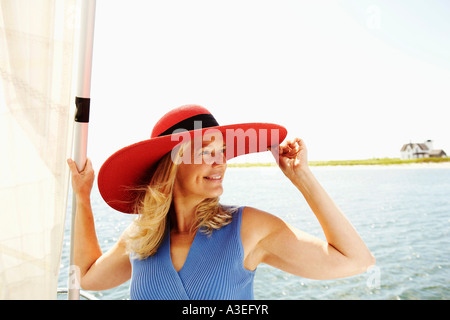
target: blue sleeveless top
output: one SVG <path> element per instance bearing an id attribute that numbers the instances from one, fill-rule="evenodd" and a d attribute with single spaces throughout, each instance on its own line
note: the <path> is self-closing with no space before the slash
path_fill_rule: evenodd
<path id="1" fill-rule="evenodd" d="M 162 243 L 154 255 L 142 260 L 136 259 L 131 259 L 132 271 L 130 290 L 130 299 L 163 300 L 191 299 L 196 300 L 230 300 L 234 299 L 247 300 L 253 299 L 253 283 L 255 271 L 246 270 L 243 263 L 244 253 L 241 238 L 241 225 L 243 206 L 233 214 L 232 222 L 218 230 L 214 230 L 211 235 L 207 235 L 198 229 L 184 264 L 178 273 L 172 263 L 170 252 L 170 228 L 167 233 Z"/>

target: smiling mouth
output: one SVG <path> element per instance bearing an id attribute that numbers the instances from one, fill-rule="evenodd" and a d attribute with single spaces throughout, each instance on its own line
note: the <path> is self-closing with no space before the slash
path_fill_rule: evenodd
<path id="1" fill-rule="evenodd" d="M 222 176 L 211 176 L 209 177 L 204 177 L 204 179 L 214 181 L 220 181 L 222 178 Z"/>

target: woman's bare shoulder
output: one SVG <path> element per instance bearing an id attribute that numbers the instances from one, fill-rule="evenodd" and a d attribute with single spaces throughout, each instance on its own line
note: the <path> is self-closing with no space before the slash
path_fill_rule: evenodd
<path id="1" fill-rule="evenodd" d="M 259 224 L 264 223 L 268 223 L 272 222 L 283 221 L 282 220 L 273 214 L 253 207 L 252 207 L 247 206 L 243 208 L 243 215 L 242 217 L 243 221 L 246 220 L 246 223 L 257 223 Z"/>
<path id="2" fill-rule="evenodd" d="M 244 249 L 244 266 L 249 270 L 255 270 L 264 257 L 264 250 L 261 250 L 260 243 L 271 234 L 277 230 L 279 230 L 284 223 L 282 220 L 274 215 L 259 209 L 251 207 L 245 207 L 242 214 L 241 233 L 241 237 Z"/>
<path id="3" fill-rule="evenodd" d="M 244 235 L 248 234 L 252 234 L 257 238 L 261 239 L 268 235 L 268 234 L 281 227 L 285 224 L 281 219 L 274 215 L 265 211 L 252 207 L 244 207 L 242 215 L 242 225 L 241 230 Z"/>

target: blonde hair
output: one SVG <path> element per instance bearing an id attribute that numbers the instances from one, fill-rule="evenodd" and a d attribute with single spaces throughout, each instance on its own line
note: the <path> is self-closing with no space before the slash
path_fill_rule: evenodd
<path id="1" fill-rule="evenodd" d="M 133 222 L 126 235 L 127 251 L 132 254 L 134 258 L 144 259 L 156 253 L 165 236 L 170 212 L 173 208 L 173 190 L 177 169 L 178 159 L 172 159 L 174 153 L 169 151 L 158 163 L 155 171 L 148 185 L 140 187 L 135 190 L 138 194 L 135 206 L 135 212 L 139 215 Z M 202 228 L 202 232 L 210 234 L 231 222 L 232 214 L 238 209 L 234 207 L 223 206 L 219 202 L 219 197 L 204 199 L 196 208 L 196 223 L 191 227 L 194 229 Z M 175 158 L 180 157 L 181 151 L 176 153 Z M 186 146 L 182 146 L 180 150 L 184 150 Z"/>

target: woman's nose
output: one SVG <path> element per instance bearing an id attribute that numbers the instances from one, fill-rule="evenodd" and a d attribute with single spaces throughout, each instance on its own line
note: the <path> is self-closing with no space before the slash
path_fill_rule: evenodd
<path id="1" fill-rule="evenodd" d="M 217 152 L 216 154 L 215 150 L 212 154 L 212 158 L 213 160 L 212 165 L 215 166 L 219 166 L 226 165 L 227 161 L 225 153 L 221 152 Z"/>

